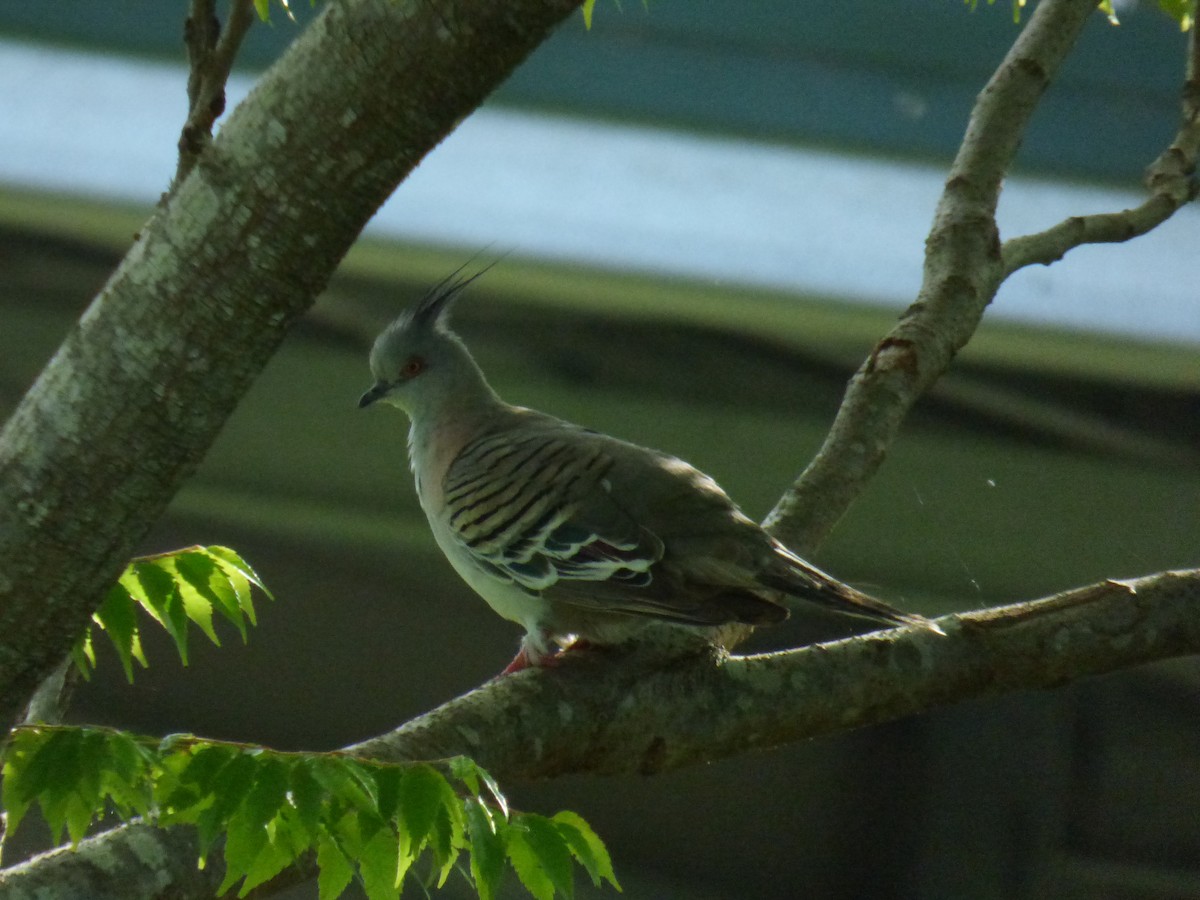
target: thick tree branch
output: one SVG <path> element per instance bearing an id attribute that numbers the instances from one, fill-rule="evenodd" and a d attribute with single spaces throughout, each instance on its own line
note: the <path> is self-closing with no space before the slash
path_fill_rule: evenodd
<path id="1" fill-rule="evenodd" d="M 1200 652 L 1200 569 L 1078 588 L 1046 599 L 939 619 L 947 637 L 916 629 L 893 630 L 774 654 L 718 659 L 689 657 L 665 666 L 656 659 L 581 659 L 558 670 L 498 679 L 398 728 L 395 732 L 348 748 L 351 753 L 382 760 L 428 759 L 466 753 L 503 780 L 575 773 L 654 773 L 886 721 L 979 696 L 1058 686 L 1077 678 L 1180 655 Z"/>
<path id="2" fill-rule="evenodd" d="M 1002 180 L 1011 163 L 1038 100 L 1074 44 L 1086 20 L 1096 9 L 1094 0 L 1043 0 L 976 102 L 960 149 L 952 166 L 927 239 L 923 282 L 916 300 L 854 375 L 830 432 L 817 455 L 768 516 L 766 525 L 782 540 L 802 553 L 811 553 L 835 525 L 883 461 L 909 409 L 947 368 L 956 353 L 969 341 L 1003 278 L 995 213 Z"/>
<path id="3" fill-rule="evenodd" d="M 1145 202 L 1134 208 L 1115 213 L 1071 217 L 1043 232 L 1016 237 L 1005 242 L 1002 248 L 1002 277 L 1006 278 L 1019 269 L 1032 264 L 1048 265 L 1060 259 L 1071 249 L 1086 244 L 1124 242 L 1153 230 L 1197 196 L 1196 163 L 1200 145 L 1200 36 L 1195 26 L 1190 30 L 1187 74 L 1182 95 L 1182 124 L 1170 146 L 1146 171 L 1145 183 L 1150 195 Z"/>
<path id="4" fill-rule="evenodd" d="M 0 432 L 0 688 L 0 734 L 7 734 L 37 686 L 67 654 L 106 589 L 214 439 L 224 422 L 298 316 L 308 308 L 368 219 L 421 158 L 481 102 L 580 0 L 512 0 L 504 3 L 343 0 L 329 5 L 262 79 L 140 234 L 132 249 Z"/>
<path id="5" fill-rule="evenodd" d="M 894 630 L 775 654 L 729 658 L 695 655 L 667 661 L 642 651 L 578 655 L 554 670 L 533 670 L 494 680 L 386 734 L 347 748 L 349 753 L 393 762 L 468 754 L 503 781 L 576 773 L 659 772 L 883 722 L 968 699 L 1016 691 L 1057 687 L 1077 678 L 1200 651 L 1200 569 L 1083 587 L 1038 601 L 943 618 L 944 638 L 919 629 Z M 162 879 L 196 876 L 179 868 L 194 861 L 197 849 L 190 829 L 162 831 L 132 824 L 82 842 L 78 854 L 59 850 L 0 874 L 4 898 L 33 897 L 36 887 L 60 883 L 55 873 L 87 872 L 103 864 L 105 878 L 88 883 L 93 900 L 126 900 L 203 895 L 169 892 L 143 869 L 167 873 Z M 214 858 L 206 885 L 219 878 L 220 861 Z"/>

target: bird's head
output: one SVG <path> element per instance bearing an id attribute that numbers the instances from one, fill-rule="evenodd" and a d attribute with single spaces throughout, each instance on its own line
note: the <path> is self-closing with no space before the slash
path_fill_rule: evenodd
<path id="1" fill-rule="evenodd" d="M 401 409 L 413 418 L 441 406 L 469 401 L 479 396 L 492 397 L 491 391 L 462 341 L 449 328 L 448 318 L 450 307 L 465 287 L 481 275 L 483 271 L 466 278 L 459 278 L 460 269 L 434 287 L 413 307 L 402 314 L 377 337 L 370 353 L 369 364 L 375 383 L 359 400 L 360 409 L 380 400 Z"/>

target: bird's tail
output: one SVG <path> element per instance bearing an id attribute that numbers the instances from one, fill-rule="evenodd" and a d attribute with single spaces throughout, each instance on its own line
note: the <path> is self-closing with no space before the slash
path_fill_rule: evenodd
<path id="1" fill-rule="evenodd" d="M 818 604 L 837 612 L 898 626 L 914 626 L 940 634 L 946 633 L 937 623 L 921 615 L 905 612 L 839 581 L 793 553 L 781 544 L 777 544 L 776 552 L 781 564 L 760 574 L 759 579 L 763 585 L 791 596 Z"/>

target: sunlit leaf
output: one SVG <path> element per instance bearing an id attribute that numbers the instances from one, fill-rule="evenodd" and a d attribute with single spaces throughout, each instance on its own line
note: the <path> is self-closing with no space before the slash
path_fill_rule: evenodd
<path id="1" fill-rule="evenodd" d="M 474 798 L 468 798 L 465 802 L 465 810 L 470 838 L 470 864 L 472 876 L 481 900 L 493 900 L 498 889 L 505 869 L 506 856 L 503 835 L 498 831 L 495 820 L 486 806 Z M 506 823 L 501 822 L 501 827 L 506 827 Z"/>
<path id="2" fill-rule="evenodd" d="M 601 879 L 606 880 L 620 891 L 620 886 L 617 880 L 607 848 L 591 827 L 581 816 L 571 811 L 561 811 L 553 816 L 551 820 L 565 840 L 573 857 L 583 866 L 596 886 L 600 886 Z"/>
<path id="3" fill-rule="evenodd" d="M 399 860 L 399 846 L 397 837 L 391 828 L 381 828 L 363 845 L 358 863 L 363 888 L 370 900 L 390 900 L 396 896 L 397 875 Z"/>
<path id="4" fill-rule="evenodd" d="M 322 834 L 317 843 L 318 885 L 319 900 L 333 900 L 341 896 L 354 876 L 354 867 L 329 834 Z"/>
<path id="5" fill-rule="evenodd" d="M 93 618 L 109 636 L 123 667 L 128 681 L 132 682 L 133 678 L 132 661 L 135 657 L 134 644 L 137 634 L 137 626 L 133 600 L 125 589 L 118 584 L 111 587 Z"/>

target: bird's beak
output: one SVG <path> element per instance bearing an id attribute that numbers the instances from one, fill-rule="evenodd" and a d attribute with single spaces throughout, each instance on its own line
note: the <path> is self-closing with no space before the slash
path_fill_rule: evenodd
<path id="1" fill-rule="evenodd" d="M 389 393 L 391 385 L 383 381 L 378 381 L 370 389 L 363 394 L 358 403 L 358 408 L 362 409 L 381 399 Z"/>

